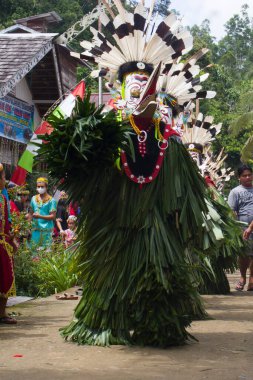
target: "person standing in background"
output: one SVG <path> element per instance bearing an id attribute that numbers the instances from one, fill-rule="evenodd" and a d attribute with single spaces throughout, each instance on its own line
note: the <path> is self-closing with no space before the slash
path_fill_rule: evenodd
<path id="1" fill-rule="evenodd" d="M 5 174 L 4 169 L 2 164 L 0 164 L 0 324 L 15 324 L 17 323 L 16 319 L 9 317 L 6 313 L 6 308 L 8 297 L 15 295 L 15 288 L 14 269 L 13 256 L 15 248 L 11 234 L 9 218 L 8 203 L 7 199 L 4 194 L 5 192 Z"/>
<path id="2" fill-rule="evenodd" d="M 66 230 L 68 227 L 67 220 L 69 215 L 68 210 L 67 198 L 68 198 L 67 194 L 63 191 L 61 191 L 60 194 L 59 200 L 57 205 L 56 218 L 56 225 L 58 230 L 61 235 L 65 229 Z"/>
<path id="3" fill-rule="evenodd" d="M 25 211 L 28 212 L 29 206 L 29 194 L 30 194 L 29 190 L 21 190 L 16 194 L 19 196 L 19 200 L 15 201 L 15 203 L 19 211 L 21 212 Z"/>
<path id="4" fill-rule="evenodd" d="M 248 246 L 245 252 L 245 256 L 239 257 L 238 261 L 240 273 L 241 275 L 240 279 L 237 283 L 235 289 L 241 292 L 244 288 L 246 283 L 246 278 L 247 270 L 250 270 L 249 280 L 247 290 L 249 291 L 253 291 L 253 237 L 251 231 L 251 223 L 253 220 L 253 175 L 252 168 L 247 165 L 243 165 L 238 168 L 238 174 L 240 185 L 231 190 L 229 194 L 228 201 L 229 205 L 235 213 L 238 220 L 244 222 L 248 225 L 243 228 L 243 237 L 248 240 Z"/>
<path id="5" fill-rule="evenodd" d="M 48 182 L 47 178 L 41 177 L 37 179 L 37 190 L 38 194 L 32 197 L 30 208 L 28 216 L 28 219 L 32 220 L 32 230 L 31 243 L 41 247 L 50 246 L 52 242 L 52 235 L 54 226 L 54 222 L 56 215 L 56 201 L 48 194 L 47 190 L 48 186 Z"/>

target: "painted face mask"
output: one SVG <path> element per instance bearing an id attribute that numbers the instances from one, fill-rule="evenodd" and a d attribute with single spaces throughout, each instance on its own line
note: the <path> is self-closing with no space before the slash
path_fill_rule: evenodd
<path id="1" fill-rule="evenodd" d="M 128 103 L 128 107 L 133 106 L 128 116 L 129 120 L 134 132 L 132 133 L 131 138 L 135 154 L 134 160 L 123 149 L 121 152 L 121 159 L 122 165 L 126 174 L 132 181 L 137 183 L 141 186 L 153 181 L 158 175 L 162 165 L 166 150 L 168 147 L 168 138 L 173 135 L 179 136 L 171 127 L 171 125 L 161 121 L 162 117 L 158 105 L 156 87 L 160 72 L 161 67 L 159 64 L 156 69 L 152 72 L 151 76 L 145 73 L 135 72 L 125 76 L 125 98 Z M 168 119 L 171 119 L 171 111 L 168 106 L 165 112 Z"/>
<path id="2" fill-rule="evenodd" d="M 192 158 L 196 163 L 199 167 L 202 163 L 202 159 L 203 147 L 202 148 L 201 144 L 189 143 L 191 144 L 185 144 L 185 146 L 187 149 Z"/>
<path id="3" fill-rule="evenodd" d="M 162 121 L 166 124 L 172 124 L 172 111 L 170 107 L 161 103 L 159 103 L 158 109 L 159 113 L 159 117 L 160 115 Z"/>
<path id="4" fill-rule="evenodd" d="M 46 188 L 44 187 L 37 187 L 37 192 L 40 194 L 44 194 L 46 192 Z"/>
<path id="5" fill-rule="evenodd" d="M 131 109 L 133 109 L 132 110 L 136 108 L 140 101 L 140 97 L 147 83 L 149 78 L 148 74 L 139 72 L 135 72 L 133 73 L 127 74 L 125 78 L 125 94 L 126 108 Z"/>

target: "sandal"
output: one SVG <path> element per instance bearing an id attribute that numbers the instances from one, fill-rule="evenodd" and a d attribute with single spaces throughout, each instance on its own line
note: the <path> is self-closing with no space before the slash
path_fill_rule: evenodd
<path id="1" fill-rule="evenodd" d="M 8 316 L 3 316 L 5 317 L 0 317 L 0 324 L 17 324 L 17 320 L 13 318 Z"/>
<path id="2" fill-rule="evenodd" d="M 69 295 L 68 293 L 64 293 L 64 295 L 58 296 L 60 295 L 56 295 L 56 299 L 59 300 L 78 300 L 78 296 L 76 296 L 72 294 Z"/>
<path id="3" fill-rule="evenodd" d="M 235 287 L 235 290 L 239 291 L 243 291 L 245 285 L 246 284 L 240 281 L 238 281 Z"/>

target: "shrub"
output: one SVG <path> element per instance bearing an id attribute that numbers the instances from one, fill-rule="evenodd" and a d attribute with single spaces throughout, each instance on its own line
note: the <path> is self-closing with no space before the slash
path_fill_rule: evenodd
<path id="1" fill-rule="evenodd" d="M 77 284 L 79 279 L 79 272 L 75 257 L 75 251 L 71 250 L 66 250 L 64 246 L 61 242 L 54 242 L 51 247 L 46 249 L 40 249 L 29 245 L 28 243 L 24 242 L 19 248 L 15 258 L 15 273 L 17 292 L 18 295 L 34 296 L 40 296 L 44 297 L 54 293 L 63 291 Z"/>
<path id="2" fill-rule="evenodd" d="M 39 287 L 38 287 L 40 280 L 38 276 L 37 269 L 37 262 L 33 260 L 33 251 L 25 242 L 19 246 L 19 248 L 15 255 L 14 259 L 14 263 L 15 269 L 14 268 L 16 286 L 18 295 L 29 296 L 33 297 L 34 296 L 38 296 L 39 292 Z"/>

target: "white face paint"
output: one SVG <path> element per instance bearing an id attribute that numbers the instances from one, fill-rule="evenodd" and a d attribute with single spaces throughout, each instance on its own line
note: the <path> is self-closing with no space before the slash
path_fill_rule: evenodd
<path id="1" fill-rule="evenodd" d="M 158 108 L 161 118 L 161 120 L 166 124 L 172 124 L 172 111 L 170 107 L 161 103 L 160 102 Z"/>
<path id="2" fill-rule="evenodd" d="M 194 144 L 190 144 L 188 148 L 187 149 L 192 158 L 196 163 L 198 166 L 199 168 L 201 165 L 201 154 L 199 153 L 195 150 L 194 149 Z"/>
<path id="3" fill-rule="evenodd" d="M 135 109 L 139 103 L 140 101 L 140 97 L 143 91 L 144 90 L 149 78 L 149 75 L 145 73 L 138 72 L 134 72 L 134 73 L 127 74 L 125 78 L 125 94 L 126 108 L 131 109 Z"/>

